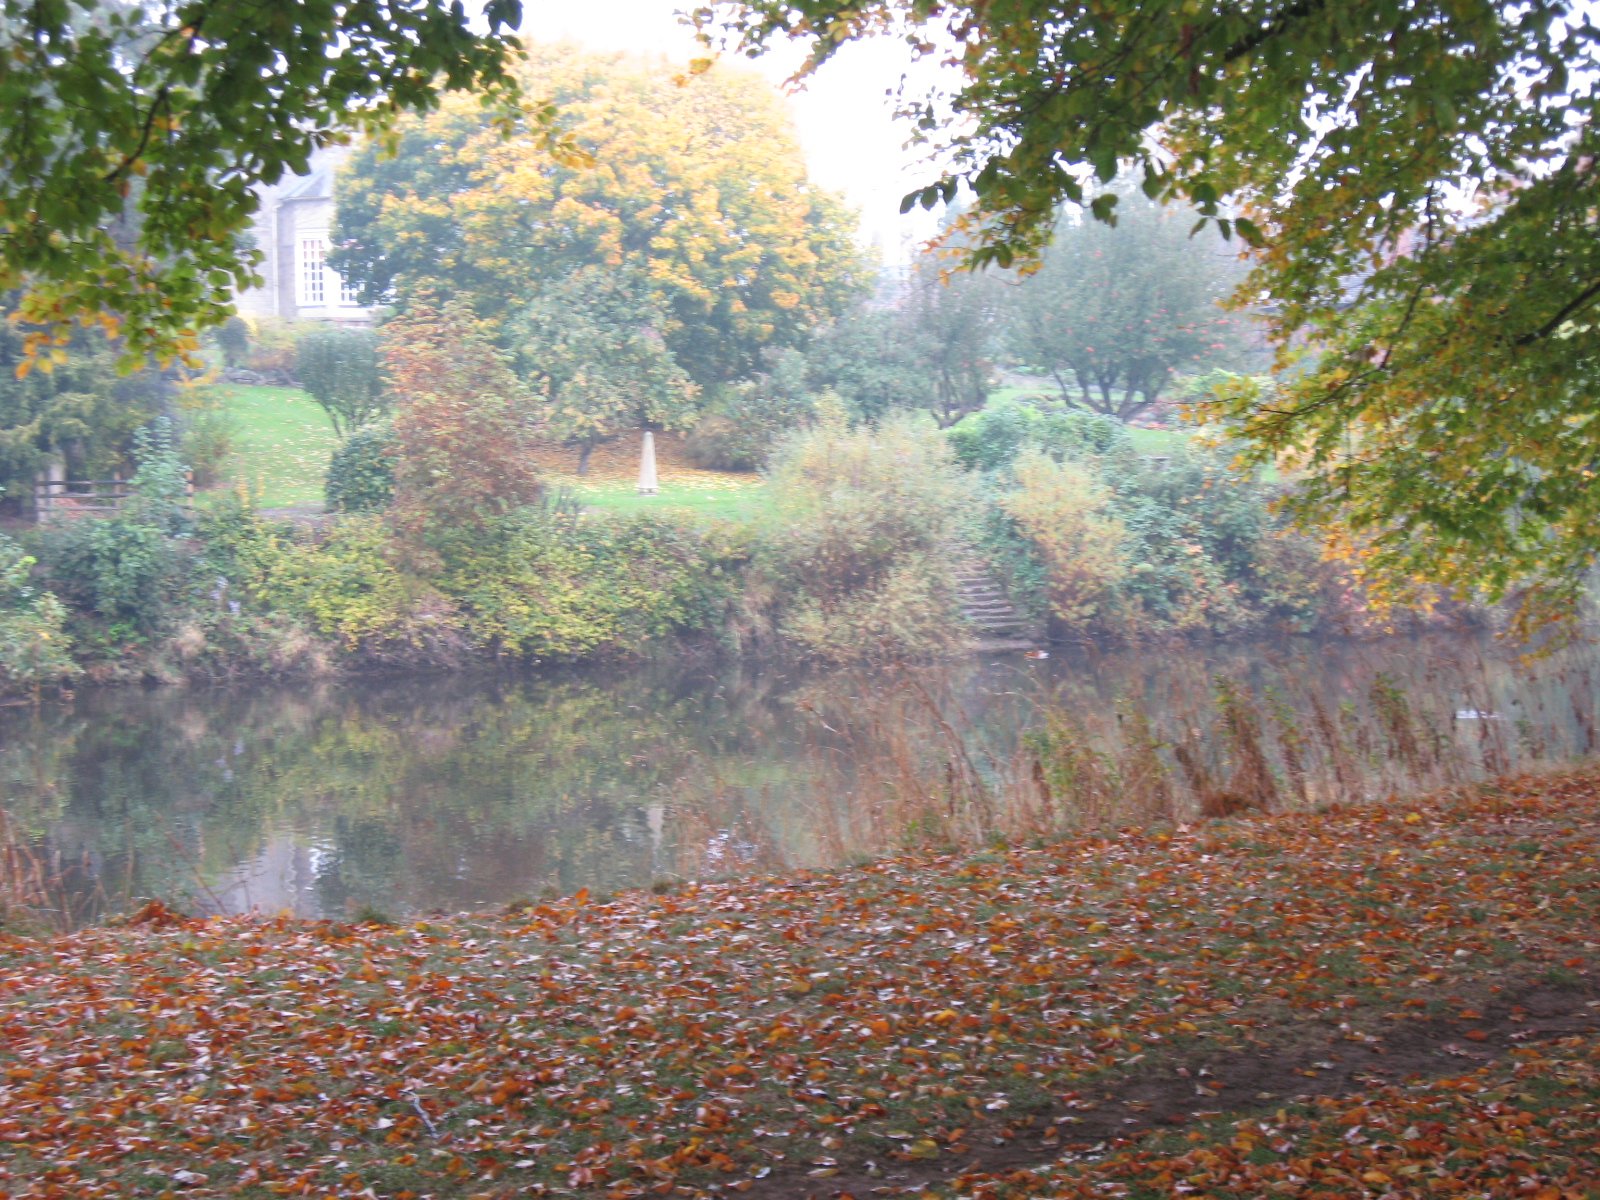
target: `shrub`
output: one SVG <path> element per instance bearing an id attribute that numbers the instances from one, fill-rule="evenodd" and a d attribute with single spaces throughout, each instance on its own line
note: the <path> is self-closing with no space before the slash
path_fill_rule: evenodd
<path id="1" fill-rule="evenodd" d="M 1021 399 L 992 405 L 963 419 L 946 432 L 957 460 L 970 470 L 999 471 L 1010 466 L 1024 446 L 1034 446 L 1058 461 L 1110 454 L 1129 449 L 1130 443 L 1124 423 L 1109 416 L 1072 409 L 1048 410 Z"/>
<path id="2" fill-rule="evenodd" d="M 295 382 L 296 351 L 299 338 L 315 327 L 307 322 L 292 322 L 271 318 L 263 318 L 254 323 L 245 367 L 275 383 L 291 385 Z"/>
<path id="3" fill-rule="evenodd" d="M 69 679 L 79 671 L 70 656 L 71 640 L 65 631 L 66 609 L 52 593 L 38 591 L 31 582 L 35 559 L 25 554 L 18 542 L 0 533 L 0 686 L 37 688 Z"/>
<path id="4" fill-rule="evenodd" d="M 338 639 L 347 650 L 363 649 L 379 657 L 392 648 L 424 650 L 439 643 L 455 643 L 460 633 L 454 606 L 425 579 L 405 568 L 388 525 L 372 515 L 343 518 L 319 541 L 298 544 L 278 558 L 272 570 L 260 582 L 258 595 L 271 606 L 306 620 L 318 632 Z"/>
<path id="5" fill-rule="evenodd" d="M 970 415 L 948 429 L 946 434 L 956 460 L 969 470 L 994 471 L 1009 466 L 1018 452 L 1029 440 L 1030 432 L 1039 415 L 1033 407 L 1016 403 L 994 404 Z"/>
<path id="6" fill-rule="evenodd" d="M 671 634 L 718 628 L 732 594 L 741 548 L 719 541 L 719 535 L 659 515 L 581 516 L 534 508 L 513 513 L 477 531 L 434 541 L 444 564 L 437 584 L 460 608 L 474 641 L 523 658 L 574 658 L 601 651 L 637 653 L 649 642 Z"/>
<path id="7" fill-rule="evenodd" d="M 328 466 L 325 482 L 326 507 L 332 512 L 367 512 L 383 510 L 391 503 L 394 493 L 394 468 L 395 440 L 392 428 L 387 423 L 364 426 L 352 432 L 333 453 Z"/>
<path id="8" fill-rule="evenodd" d="M 160 527 L 127 514 L 104 519 L 80 519 L 51 527 L 41 537 L 41 557 L 50 587 L 78 612 L 96 615 L 112 626 L 114 638 L 152 632 L 167 622 L 177 590 L 180 560 L 172 538 Z"/>
<path id="9" fill-rule="evenodd" d="M 378 355 L 378 336 L 371 331 L 318 326 L 302 334 L 296 342 L 296 376 L 300 384 L 328 414 L 336 435 L 343 438 L 362 426 L 380 418 L 388 409 Z"/>
<path id="10" fill-rule="evenodd" d="M 133 454 L 137 467 L 129 483 L 130 495 L 123 508 L 123 516 L 131 523 L 149 525 L 163 533 L 175 535 L 187 533 L 193 524 L 189 493 L 189 472 L 177 450 L 174 428 L 171 419 L 162 415 L 135 432 Z"/>
<path id="11" fill-rule="evenodd" d="M 224 466 L 232 454 L 239 429 L 238 419 L 219 405 L 208 388 L 191 395 L 185 408 L 180 452 L 192 470 L 195 486 L 200 489 L 210 489 L 220 482 Z"/>
<path id="12" fill-rule="evenodd" d="M 216 344 L 223 356 L 224 366 L 229 369 L 239 368 L 247 362 L 251 346 L 250 329 L 248 323 L 238 316 L 231 316 L 217 329 L 214 336 Z"/>
<path id="13" fill-rule="evenodd" d="M 811 429 L 787 438 L 776 455 L 772 472 L 775 523 L 764 540 L 763 568 L 775 577 L 767 589 L 778 609 L 777 626 L 816 656 L 838 660 L 895 658 L 943 650 L 961 635 L 952 582 L 940 563 L 960 536 L 975 493 L 953 461 L 946 441 L 926 419 L 896 416 L 877 427 L 849 428 L 836 410 Z"/>
<path id="14" fill-rule="evenodd" d="M 1086 466 L 1070 462 L 1055 462 L 1042 451 L 1030 448 L 1018 455 L 1014 467 L 1018 487 L 1001 501 L 1003 506 L 1035 548 L 1046 569 L 1046 588 L 1052 614 L 1073 633 L 1107 625 L 1117 614 L 1117 592 L 1130 567 L 1125 554 L 1126 529 L 1110 514 L 1111 493 Z"/>

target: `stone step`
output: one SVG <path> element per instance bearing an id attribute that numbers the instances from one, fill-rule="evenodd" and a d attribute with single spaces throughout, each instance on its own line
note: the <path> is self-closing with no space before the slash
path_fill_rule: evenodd
<path id="1" fill-rule="evenodd" d="M 991 631 L 1002 629 L 1018 629 L 1022 624 L 1021 620 L 1013 616 L 1009 618 L 992 617 L 976 618 L 969 618 L 968 623 L 976 628 Z"/>

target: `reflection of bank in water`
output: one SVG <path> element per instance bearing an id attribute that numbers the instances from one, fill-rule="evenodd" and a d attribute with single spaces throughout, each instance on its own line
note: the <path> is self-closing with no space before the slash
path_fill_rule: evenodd
<path id="1" fill-rule="evenodd" d="M 1047 660 L 991 654 L 905 671 L 802 671 L 773 664 L 694 662 L 516 676 L 346 681 L 320 689 L 82 692 L 74 705 L 0 714 L 0 768 L 10 809 L 32 848 L 84 866 L 75 888 L 119 904 L 156 897 L 201 908 L 255 909 L 340 918 L 365 905 L 393 916 L 493 907 L 521 897 L 844 862 L 909 847 L 955 845 L 1090 825 L 1193 818 L 1201 813 L 1370 800 L 1595 754 L 1595 675 L 1583 649 L 1526 665 L 1488 645 L 1440 640 L 1165 647 L 1158 653 L 1087 654 L 1057 648 Z"/>

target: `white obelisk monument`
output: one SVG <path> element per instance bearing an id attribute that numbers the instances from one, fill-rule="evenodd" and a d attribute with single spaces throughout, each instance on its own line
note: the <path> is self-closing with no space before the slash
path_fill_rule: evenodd
<path id="1" fill-rule="evenodd" d="M 658 493 L 658 482 L 653 433 L 646 430 L 643 435 L 642 453 L 637 488 L 638 493 L 652 495 Z"/>

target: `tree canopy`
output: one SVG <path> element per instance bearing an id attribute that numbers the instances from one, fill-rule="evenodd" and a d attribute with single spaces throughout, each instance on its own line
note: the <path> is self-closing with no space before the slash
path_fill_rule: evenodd
<path id="1" fill-rule="evenodd" d="M 695 14 L 711 41 L 754 53 L 783 38 L 803 43 L 812 69 L 850 40 L 891 29 L 956 70 L 940 94 L 911 96 L 904 108 L 945 168 L 906 201 L 933 205 L 970 190 L 978 206 L 966 229 L 972 262 L 1007 264 L 1044 247 L 1060 201 L 1084 203 L 1097 218 L 1115 216 L 1111 180 L 1131 163 L 1150 197 L 1186 203 L 1258 249 L 1243 297 L 1264 302 L 1284 369 L 1276 392 L 1224 391 L 1206 410 L 1249 440 L 1251 457 L 1297 465 L 1304 481 L 1294 503 L 1307 518 L 1339 521 L 1360 569 L 1398 586 L 1418 577 L 1499 597 L 1517 590 L 1567 608 L 1600 543 L 1600 489 L 1592 485 L 1600 444 L 1593 399 L 1600 376 L 1600 237 L 1596 237 L 1596 86 L 1600 39 L 1592 6 L 1536 0 L 1245 0 L 1241 3 L 1027 0 L 719 0 Z"/>
<path id="2" fill-rule="evenodd" d="M 53 366 L 75 320 L 92 321 L 121 338 L 126 366 L 136 366 L 148 351 L 170 354 L 193 348 L 196 329 L 225 320 L 233 292 L 254 282 L 255 256 L 240 243 L 256 205 L 254 187 L 305 169 L 312 149 L 343 138 L 349 130 L 379 130 L 399 111 L 431 108 L 445 90 L 474 88 L 509 102 L 519 96 L 507 67 L 521 15 L 520 0 L 487 0 L 477 27 L 460 5 L 433 0 L 320 0 L 299 4 L 242 4 L 219 0 L 160 0 L 136 6 L 117 0 L 0 0 L 0 290 L 22 288 L 19 315 L 30 328 L 23 368 Z M 549 109 L 539 108 L 532 123 L 548 122 Z"/>
<path id="3" fill-rule="evenodd" d="M 1233 256 L 1212 238 L 1190 236 L 1191 218 L 1164 208 L 1136 193 L 1122 195 L 1116 227 L 1066 213 L 1038 271 L 1010 291 L 1006 330 L 1012 348 L 1028 366 L 1052 375 L 1068 403 L 1126 421 L 1148 413 L 1178 374 L 1234 364 L 1246 338 L 1241 319 L 1229 316 L 1219 306 L 1244 275 Z"/>
<path id="4" fill-rule="evenodd" d="M 531 50 L 518 78 L 526 92 L 550 97 L 565 135 L 593 159 L 588 163 L 553 160 L 531 136 L 501 137 L 475 105 L 453 100 L 435 114 L 401 123 L 393 157 L 373 146 L 354 157 L 342 183 L 334 262 L 343 275 L 364 285 L 368 300 L 391 296 L 403 308 L 411 296 L 439 290 L 464 299 L 505 334 L 519 309 L 550 289 L 571 288 L 577 272 L 628 268 L 632 308 L 657 315 L 651 326 L 689 380 L 703 388 L 758 370 L 763 349 L 801 343 L 815 324 L 841 309 L 861 281 L 850 224 L 839 200 L 808 182 L 800 149 L 776 93 L 750 72 L 719 69 L 682 81 L 663 62 L 585 53 L 566 45 Z"/>

